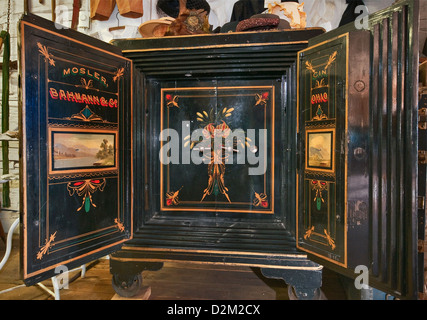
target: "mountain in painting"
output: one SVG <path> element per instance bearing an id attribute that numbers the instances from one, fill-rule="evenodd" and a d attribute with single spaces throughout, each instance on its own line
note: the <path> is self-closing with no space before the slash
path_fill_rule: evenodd
<path id="1" fill-rule="evenodd" d="M 54 145 L 54 157 L 57 158 L 72 158 L 91 157 L 95 158 L 95 156 L 99 149 L 89 148 L 83 145 L 78 144 L 80 145 L 67 146 L 63 144 L 58 143 Z"/>

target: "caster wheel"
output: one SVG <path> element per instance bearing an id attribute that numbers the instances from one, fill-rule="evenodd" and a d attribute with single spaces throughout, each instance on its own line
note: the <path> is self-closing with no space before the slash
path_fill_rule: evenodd
<path id="1" fill-rule="evenodd" d="M 312 289 L 299 289 L 293 286 L 288 286 L 288 295 L 290 300 L 323 300 L 324 296 L 320 288 Z"/>
<path id="2" fill-rule="evenodd" d="M 142 275 L 140 274 L 136 274 L 138 275 L 124 277 L 117 274 L 114 274 L 112 278 L 112 284 L 113 288 L 117 294 L 123 297 L 132 297 L 137 294 L 142 286 Z"/>

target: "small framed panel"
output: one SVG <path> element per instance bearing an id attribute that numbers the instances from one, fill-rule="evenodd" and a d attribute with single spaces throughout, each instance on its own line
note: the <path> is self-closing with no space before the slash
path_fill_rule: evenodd
<path id="1" fill-rule="evenodd" d="M 334 172 L 335 170 L 334 161 L 335 163 L 335 129 L 318 129 L 314 130 L 306 130 L 306 170 L 309 170 L 325 172 Z"/>
<path id="2" fill-rule="evenodd" d="M 57 129 L 49 128 L 49 152 L 51 156 L 49 166 L 50 170 L 50 174 L 83 172 L 83 171 L 92 172 L 96 171 L 117 170 L 118 168 L 117 152 L 118 140 L 118 131 L 108 131 L 72 129 Z"/>

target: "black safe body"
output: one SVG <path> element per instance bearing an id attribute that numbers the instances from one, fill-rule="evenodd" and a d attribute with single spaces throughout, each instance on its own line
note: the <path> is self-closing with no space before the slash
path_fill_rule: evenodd
<path id="1" fill-rule="evenodd" d="M 22 220 L 24 277 L 29 285 L 54 274 L 55 267 L 65 263 L 71 267 L 112 252 L 111 271 L 120 282 L 128 283 L 144 270 L 158 270 L 165 261 L 243 265 L 259 267 L 265 276 L 282 279 L 310 297 L 320 285 L 323 265 L 353 278 L 356 266 L 367 266 L 371 285 L 399 297 L 415 298 L 419 292 L 420 276 L 417 247 L 419 225 L 418 192 L 418 168 L 417 51 L 418 1 L 405 1 L 371 16 L 369 30 L 357 30 L 350 25 L 325 34 L 321 28 L 143 39 L 117 40 L 110 46 L 70 30 L 59 30 L 43 19 L 28 15 L 21 21 L 22 93 Z M 83 162 L 82 150 L 87 157 L 96 157 L 96 161 Z"/>

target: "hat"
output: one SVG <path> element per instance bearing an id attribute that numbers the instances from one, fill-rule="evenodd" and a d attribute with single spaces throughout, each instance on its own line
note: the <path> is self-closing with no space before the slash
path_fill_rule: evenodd
<path id="1" fill-rule="evenodd" d="M 238 24 L 239 24 L 239 21 L 231 21 L 226 23 L 221 27 L 219 32 L 222 33 L 224 33 L 235 32 Z"/>
<path id="2" fill-rule="evenodd" d="M 143 37 L 160 37 L 164 36 L 164 35 L 167 30 L 169 26 L 175 19 L 174 19 L 170 17 L 165 17 L 158 19 L 150 20 L 141 24 L 138 29 L 140 33 Z"/>
<path id="3" fill-rule="evenodd" d="M 277 15 L 273 14 L 269 14 L 258 14 L 251 16 L 251 18 L 242 21 L 237 25 L 236 30 L 237 32 L 244 31 L 251 31 L 270 30 L 281 29 L 279 30 L 287 29 L 291 29 L 290 24 L 286 20 L 282 19 Z"/>

